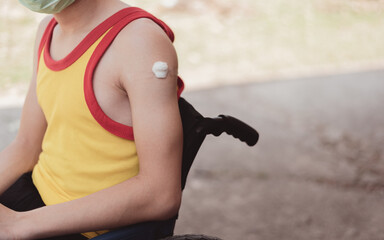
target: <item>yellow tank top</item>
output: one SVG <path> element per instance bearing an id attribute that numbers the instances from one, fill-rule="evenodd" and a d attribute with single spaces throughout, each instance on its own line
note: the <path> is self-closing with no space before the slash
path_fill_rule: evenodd
<path id="1" fill-rule="evenodd" d="M 96 100 L 92 85 L 93 74 L 97 64 L 119 31 L 132 21 L 139 18 L 147 18 L 151 19 L 164 29 L 173 42 L 174 37 L 172 31 L 163 22 L 146 12 L 138 8 L 131 7 L 119 11 L 92 30 L 72 52 L 63 59 L 58 61 L 53 60 L 50 55 L 50 46 L 53 30 L 58 23 L 53 18 L 46 29 L 41 41 L 39 51 L 39 61 L 37 75 L 37 95 L 39 104 L 43 111 L 47 122 L 47 127 L 42 146 L 42 152 L 39 156 L 39 160 L 33 171 L 33 181 L 46 205 L 52 205 L 80 198 L 122 182 L 138 174 L 139 170 L 139 163 L 135 145 L 132 127 L 121 124 L 110 119 L 102 110 Z M 181 79 L 179 77 L 177 94 L 180 95 L 184 87 Z M 87 233 L 86 237 L 94 237 L 97 233 Z"/>

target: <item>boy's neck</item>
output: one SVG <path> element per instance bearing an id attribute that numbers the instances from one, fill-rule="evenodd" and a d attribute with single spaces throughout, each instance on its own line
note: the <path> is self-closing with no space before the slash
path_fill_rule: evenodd
<path id="1" fill-rule="evenodd" d="M 128 6 L 121 2 L 117 0 L 77 0 L 72 4 L 62 11 L 60 13 L 54 14 L 54 16 L 60 27 L 60 29 L 63 34 L 74 34 L 80 32 L 87 32 L 94 27 L 99 23 L 119 9 Z"/>

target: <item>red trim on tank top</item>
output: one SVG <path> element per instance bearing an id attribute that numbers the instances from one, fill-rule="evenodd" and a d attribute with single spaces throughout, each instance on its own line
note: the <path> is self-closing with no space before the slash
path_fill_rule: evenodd
<path id="1" fill-rule="evenodd" d="M 163 22 L 147 12 L 138 8 L 134 9 L 138 11 L 130 11 L 126 16 L 126 17 L 114 25 L 111 29 L 103 38 L 94 51 L 88 63 L 85 74 L 84 81 L 84 93 L 86 102 L 90 111 L 94 118 L 104 129 L 117 136 L 130 140 L 134 140 L 134 135 L 132 126 L 125 125 L 115 121 L 106 115 L 98 103 L 93 88 L 93 79 L 94 71 L 105 52 L 121 30 L 129 23 L 139 18 L 149 18 L 159 25 L 166 33 L 172 42 L 174 41 L 174 35 L 171 29 Z M 181 78 L 178 77 L 177 84 L 178 86 L 177 95 L 179 98 L 184 88 L 184 84 Z"/>
<path id="2" fill-rule="evenodd" d="M 141 9 L 134 7 L 128 7 L 117 12 L 105 20 L 96 27 L 90 32 L 86 36 L 69 54 L 62 59 L 58 60 L 53 59 L 50 53 L 51 42 L 54 29 L 58 23 L 53 17 L 47 28 L 47 30 L 44 34 L 44 42 L 39 50 L 40 54 L 43 49 L 43 46 L 45 46 L 43 54 L 46 66 L 50 69 L 54 71 L 59 71 L 64 69 L 70 66 L 84 54 L 94 42 L 102 36 L 106 31 L 128 15 L 137 12 L 141 11 Z"/>
<path id="3" fill-rule="evenodd" d="M 72 64 L 98 39 L 109 29 L 112 28 L 101 41 L 92 55 L 87 65 L 84 80 L 84 93 L 86 102 L 89 109 L 95 120 L 105 129 L 115 135 L 130 140 L 134 140 L 133 129 L 132 127 L 117 122 L 107 116 L 103 111 L 98 103 L 93 90 L 93 75 L 99 61 L 104 54 L 106 50 L 121 30 L 129 23 L 139 18 L 149 18 L 159 25 L 165 32 L 173 43 L 174 39 L 174 35 L 171 29 L 163 22 L 147 12 L 139 8 L 134 7 L 130 7 L 121 10 L 105 20 L 94 29 L 64 58 L 57 61 L 51 58 L 50 51 L 50 47 L 53 31 L 58 22 L 53 17 L 47 26 L 41 39 L 38 51 L 38 55 L 39 63 L 42 53 L 44 58 L 46 66 L 53 71 L 59 71 L 68 67 Z M 178 99 L 184 89 L 184 83 L 180 77 L 178 77 L 177 84 L 178 87 L 177 92 Z"/>

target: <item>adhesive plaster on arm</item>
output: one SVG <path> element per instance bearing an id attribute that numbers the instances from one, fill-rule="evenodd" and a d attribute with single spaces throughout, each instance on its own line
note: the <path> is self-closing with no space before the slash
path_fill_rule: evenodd
<path id="1" fill-rule="evenodd" d="M 162 79 L 166 78 L 168 73 L 168 64 L 165 62 L 157 61 L 159 62 L 155 62 L 152 68 L 152 70 L 156 77 Z"/>

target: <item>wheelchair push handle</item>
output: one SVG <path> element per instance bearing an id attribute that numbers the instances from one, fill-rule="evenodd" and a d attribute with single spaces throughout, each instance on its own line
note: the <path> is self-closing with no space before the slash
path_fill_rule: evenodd
<path id="1" fill-rule="evenodd" d="M 215 136 L 219 136 L 224 132 L 236 138 L 245 143 L 249 146 L 254 146 L 257 142 L 259 138 L 258 132 L 253 128 L 247 124 L 236 118 L 228 115 L 220 115 L 216 118 L 205 118 L 203 123 L 201 124 L 201 128 L 197 130 L 207 135 L 212 134 Z"/>
<path id="2" fill-rule="evenodd" d="M 219 117 L 221 117 L 225 123 L 226 129 L 224 129 L 225 132 L 230 135 L 244 142 L 249 146 L 254 146 L 257 142 L 259 138 L 259 135 L 257 131 L 249 125 L 238 119 L 228 115 L 219 115 Z"/>

